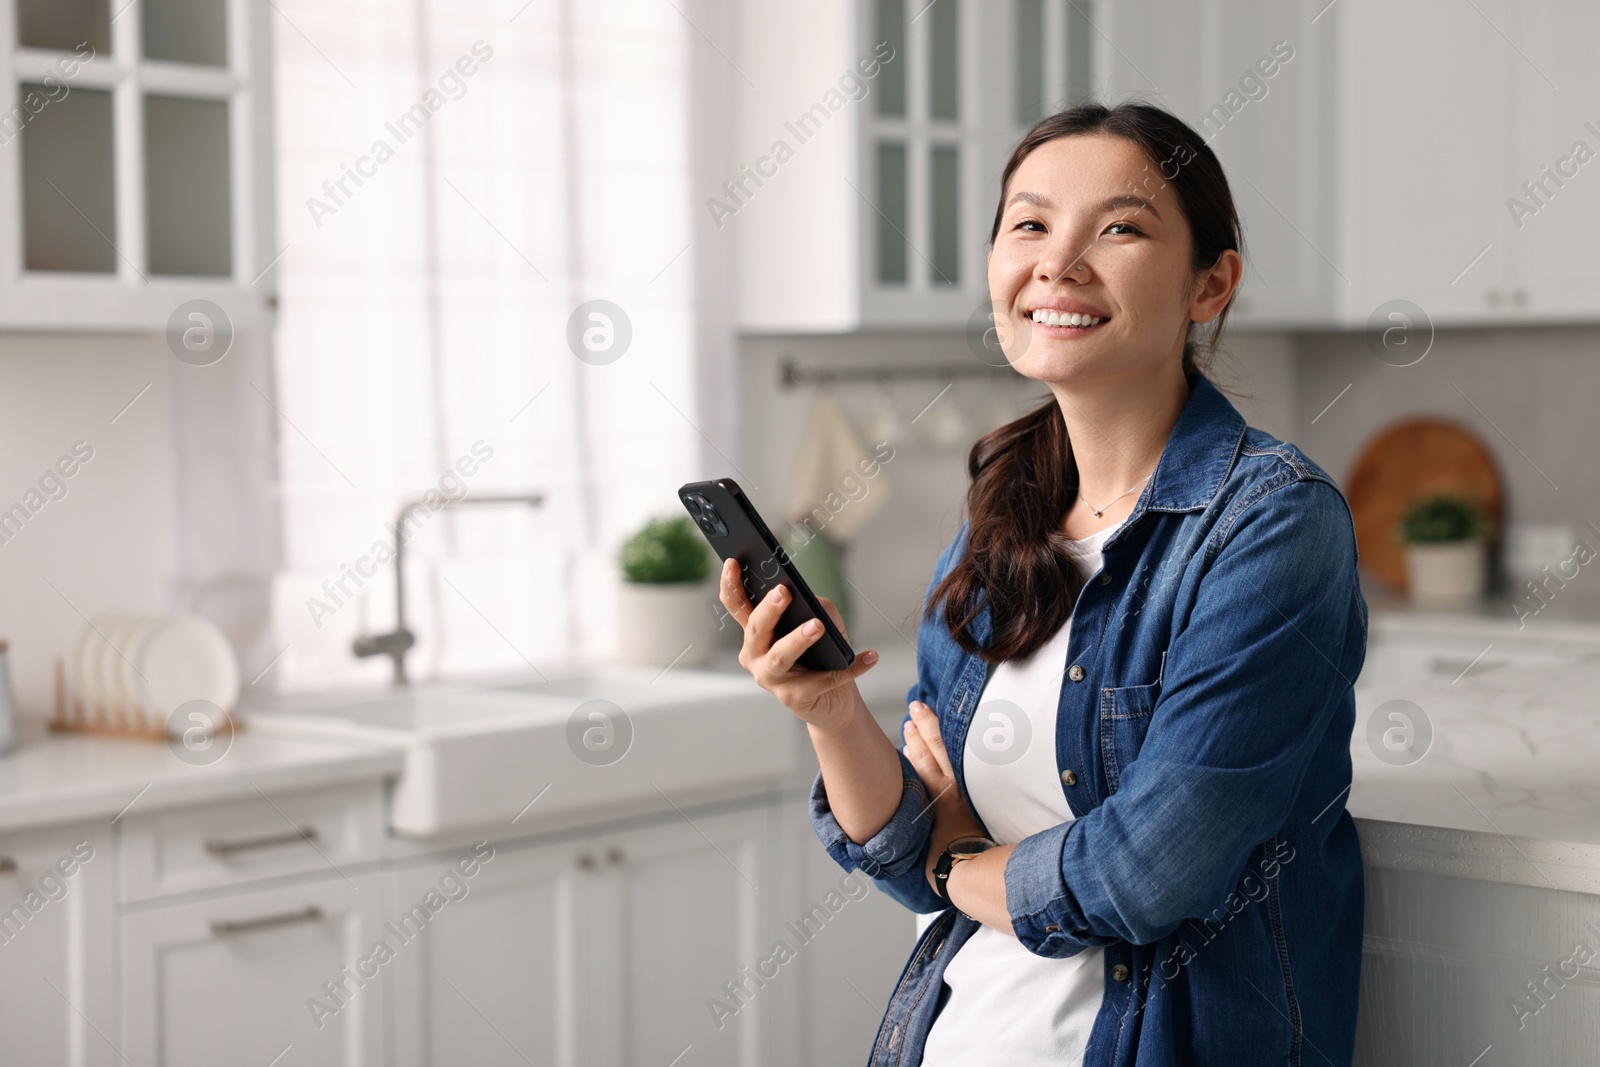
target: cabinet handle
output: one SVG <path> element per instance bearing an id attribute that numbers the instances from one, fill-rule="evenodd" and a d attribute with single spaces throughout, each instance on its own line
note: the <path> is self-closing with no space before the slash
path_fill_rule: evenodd
<path id="1" fill-rule="evenodd" d="M 1501 297 L 1500 291 L 1496 288 L 1490 288 L 1486 294 L 1486 302 L 1491 307 L 1497 307 L 1500 305 Z"/>
<path id="2" fill-rule="evenodd" d="M 242 920 L 214 920 L 209 924 L 214 937 L 222 937 L 274 927 L 321 920 L 325 915 L 317 905 L 311 905 L 299 911 Z"/>
<path id="3" fill-rule="evenodd" d="M 239 840 L 207 839 L 204 844 L 205 851 L 214 856 L 227 856 L 235 853 L 262 848 L 274 847 L 301 842 L 315 842 L 318 837 L 315 827 L 298 827 L 293 831 L 281 834 Z"/>
<path id="4" fill-rule="evenodd" d="M 15 873 L 18 868 L 15 859 L 9 856 L 0 856 L 0 875 L 5 875 Z"/>
<path id="5" fill-rule="evenodd" d="M 579 857 L 577 863 L 580 869 L 587 871 L 591 871 L 596 869 L 598 865 L 593 855 L 585 853 Z"/>
<path id="6" fill-rule="evenodd" d="M 1528 299 L 1528 295 L 1526 290 L 1521 288 L 1512 289 L 1511 296 L 1512 305 L 1520 308 L 1526 306 Z"/>
<path id="7" fill-rule="evenodd" d="M 606 855 L 607 862 L 615 866 L 620 866 L 626 862 L 626 858 L 624 852 L 619 848 L 610 848 Z"/>

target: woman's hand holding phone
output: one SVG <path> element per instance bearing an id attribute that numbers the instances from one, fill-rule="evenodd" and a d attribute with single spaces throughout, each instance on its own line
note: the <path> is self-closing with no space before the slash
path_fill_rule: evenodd
<path id="1" fill-rule="evenodd" d="M 800 655 L 823 635 L 823 626 L 815 618 L 775 641 L 774 628 L 791 595 L 782 585 L 776 586 L 755 605 L 747 597 L 737 561 L 725 560 L 720 577 L 720 601 L 734 620 L 743 628 L 744 636 L 738 663 L 753 675 L 754 680 L 810 726 L 826 730 L 847 725 L 861 700 L 853 682 L 879 661 L 876 651 L 862 651 L 849 668 L 832 671 L 813 671 L 795 666 Z M 834 623 L 843 633 L 842 619 L 830 600 L 818 598 Z"/>

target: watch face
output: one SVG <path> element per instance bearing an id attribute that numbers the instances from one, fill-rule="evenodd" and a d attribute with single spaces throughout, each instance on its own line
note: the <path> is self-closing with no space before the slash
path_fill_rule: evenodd
<path id="1" fill-rule="evenodd" d="M 981 853 L 997 846 L 997 842 L 981 837 L 969 837 L 957 839 L 947 846 L 952 854 L 968 856 Z"/>

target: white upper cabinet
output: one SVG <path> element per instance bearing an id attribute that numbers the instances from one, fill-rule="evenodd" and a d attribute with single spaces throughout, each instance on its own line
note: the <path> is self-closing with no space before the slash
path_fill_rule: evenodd
<path id="1" fill-rule="evenodd" d="M 144 0 L 125 6 L 118 0 L 0 0 L 0 329 L 160 329 L 186 301 L 205 299 L 222 306 L 236 327 L 270 325 L 275 304 L 271 181 L 268 5 L 257 0 Z"/>
<path id="2" fill-rule="evenodd" d="M 1508 37 L 1500 46 L 1507 75 L 1506 103 L 1510 141 L 1505 157 L 1508 170 L 1495 200 L 1509 247 L 1509 285 L 1499 305 L 1511 320 L 1592 321 L 1600 317 L 1600 135 L 1600 70 L 1595 63 L 1593 45 L 1600 40 L 1600 6 L 1587 2 L 1522 0 L 1500 25 Z"/>
<path id="3" fill-rule="evenodd" d="M 1482 322 L 1502 315 L 1511 283 L 1509 227 L 1503 202 L 1511 186 L 1509 152 L 1510 122 L 1506 107 L 1506 47 L 1494 24 L 1504 25 L 1505 5 L 1501 0 L 1477 0 L 1476 7 L 1447 0 L 1410 0 L 1402 5 L 1356 0 L 1336 12 L 1347 56 L 1340 85 L 1345 112 L 1341 132 L 1342 217 L 1349 254 L 1343 261 L 1352 280 L 1344 312 L 1353 325 L 1384 303 L 1399 298 L 1417 303 L 1436 322 Z"/>
<path id="4" fill-rule="evenodd" d="M 775 157 L 723 221 L 739 228 L 743 328 L 753 332 L 842 331 L 878 327 L 959 329 L 985 304 L 984 259 L 1001 169 L 1009 149 L 1034 118 L 1088 95 L 1109 104 L 1140 97 L 1167 107 L 1201 133 L 1224 165 L 1244 228 L 1247 271 L 1231 320 L 1235 326 L 1279 329 L 1360 328 L 1388 301 L 1410 300 L 1439 325 L 1594 321 L 1600 317 L 1600 164 L 1600 70 L 1587 47 L 1600 37 L 1600 6 L 1572 0 L 1405 0 L 1242 0 L 1197 4 L 1187 0 L 837 0 L 819 7 L 749 2 L 745 6 L 742 49 L 761 89 L 746 89 L 741 126 L 741 160 Z M 873 70 L 848 94 L 828 93 L 864 58 Z"/>
<path id="5" fill-rule="evenodd" d="M 1191 125 L 1217 155 L 1227 177 L 1244 233 L 1246 273 L 1229 320 L 1231 326 L 1274 328 L 1332 324 L 1348 272 L 1339 263 L 1334 208 L 1333 58 L 1337 42 L 1331 16 L 1316 17 L 1327 0 L 1231 0 L 1226 4 L 1198 4 L 1168 0 L 1119 0 L 1109 4 L 1104 29 L 1115 46 L 1108 48 L 1104 102 L 1111 104 L 1137 97 L 1162 105 Z"/>
<path id="6" fill-rule="evenodd" d="M 1600 113 L 1593 109 L 1600 81 L 1589 47 L 1600 33 L 1600 8 L 1573 0 L 1480 0 L 1464 5 L 1447 0 L 1408 0 L 1403 4 L 1348 0 L 1335 9 L 1341 25 L 1341 212 L 1352 295 L 1342 308 L 1347 325 L 1361 325 L 1377 306 L 1396 298 L 1414 301 L 1439 325 L 1596 321 L 1600 316 L 1599 258 L 1593 237 L 1600 229 L 1600 169 L 1591 164 L 1600 150 Z"/>
<path id="7" fill-rule="evenodd" d="M 736 229 L 740 252 L 740 326 L 750 332 L 834 332 L 876 327 L 961 328 L 987 308 L 985 258 L 1003 164 L 1016 139 L 1037 118 L 1093 91 L 1093 73 L 1104 45 L 1091 28 L 1092 4 L 1057 0 L 938 0 L 844 0 L 818 5 L 784 5 L 748 0 L 742 9 L 741 69 L 756 75 L 742 97 L 738 174 L 708 206 L 724 228 Z"/>

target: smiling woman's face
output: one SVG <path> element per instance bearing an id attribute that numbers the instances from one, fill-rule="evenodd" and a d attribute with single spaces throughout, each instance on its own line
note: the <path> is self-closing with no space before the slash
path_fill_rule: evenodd
<path id="1" fill-rule="evenodd" d="M 1002 345 L 1011 364 L 1026 377 L 1062 385 L 1150 378 L 1179 364 L 1188 323 L 1213 318 L 1226 301 L 1228 282 L 1209 297 L 1190 272 L 1191 234 L 1171 186 L 1137 145 L 1115 134 L 1073 134 L 1044 143 L 1027 156 L 1013 174 L 988 265 L 990 295 Z M 1071 326 L 1063 316 L 1085 311 L 1101 322 Z"/>

